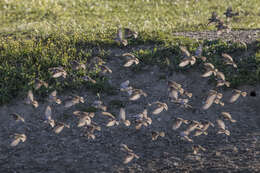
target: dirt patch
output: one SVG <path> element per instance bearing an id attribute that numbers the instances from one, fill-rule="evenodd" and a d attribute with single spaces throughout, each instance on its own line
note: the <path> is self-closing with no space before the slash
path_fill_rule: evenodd
<path id="1" fill-rule="evenodd" d="M 205 111 L 201 109 L 209 90 L 216 87 L 205 79 L 196 69 L 192 68 L 183 74 L 174 72 L 170 76 L 165 70 L 155 66 L 147 66 L 137 72 L 130 68 L 126 68 L 122 66 L 125 61 L 121 56 L 115 56 L 124 52 L 118 50 L 112 55 L 107 64 L 114 72 L 109 76 L 111 85 L 117 89 L 117 93 L 113 95 L 101 94 L 100 98 L 108 108 L 109 112 L 118 115 L 120 106 L 125 105 L 127 117 L 133 123 L 129 128 L 122 125 L 114 127 L 105 127 L 109 119 L 97 111 L 93 120 L 102 128 L 100 132 L 95 132 L 96 140 L 91 140 L 84 136 L 82 128 L 77 127 L 78 118 L 72 112 L 76 110 L 87 110 L 98 97 L 88 90 L 77 91 L 79 95 L 85 97 L 85 103 L 65 109 L 64 104 L 58 105 L 53 105 L 53 119 L 70 124 L 71 128 L 66 128 L 58 135 L 54 133 L 52 128 L 44 122 L 44 112 L 48 103 L 43 101 L 37 109 L 24 104 L 21 99 L 0 108 L 0 172 L 7 172 L 185 172 L 260 172 L 260 106 L 260 86 L 242 86 L 238 88 L 249 93 L 254 90 L 256 96 L 249 95 L 245 98 L 241 98 L 233 104 L 227 102 L 231 95 L 233 89 L 220 89 L 224 97 L 225 106 L 214 105 L 209 109 Z M 237 123 L 226 122 L 227 129 L 231 132 L 231 136 L 217 134 L 217 127 L 208 129 L 208 136 L 191 137 L 195 143 L 204 147 L 207 151 L 201 151 L 196 155 L 192 153 L 192 143 L 181 140 L 179 133 L 188 127 L 183 125 L 178 131 L 172 131 L 173 118 L 180 117 L 190 120 L 208 120 L 214 123 L 221 111 L 230 112 Z M 194 93 L 189 103 L 192 105 L 192 109 L 187 109 L 171 102 L 168 96 L 167 85 L 167 80 L 173 80 L 181 84 L 185 90 Z M 130 86 L 140 89 L 147 93 L 148 97 L 142 97 L 136 101 L 129 101 L 129 96 L 125 93 L 119 91 L 120 83 L 130 80 Z M 150 126 L 136 130 L 134 126 L 135 115 L 142 112 L 144 108 L 148 108 L 148 115 L 154 120 Z M 123 161 L 126 155 L 120 149 L 120 143 L 127 144 L 140 158 L 135 160 L 124 166 Z M 169 109 L 157 115 L 152 115 L 153 107 L 147 106 L 154 101 L 159 101 L 167 103 Z M 11 135 L 15 133 L 23 133 L 27 134 L 27 140 L 15 147 L 10 146 L 12 139 Z M 17 123 L 8 115 L 13 112 L 21 114 L 25 119 L 25 123 Z M 165 137 L 152 141 L 151 133 L 155 130 L 165 132 Z M 69 93 L 59 97 L 64 101 Z"/>
<path id="2" fill-rule="evenodd" d="M 179 36 L 183 36 L 192 38 L 197 39 L 208 40 L 212 40 L 221 39 L 227 41 L 242 41 L 248 43 L 254 42 L 255 40 L 260 38 L 260 29 L 254 29 L 250 30 L 233 30 L 229 33 L 223 33 L 219 35 L 217 35 L 217 31 L 203 31 L 197 32 L 199 31 L 189 32 L 177 32 L 173 33 L 174 35 Z"/>

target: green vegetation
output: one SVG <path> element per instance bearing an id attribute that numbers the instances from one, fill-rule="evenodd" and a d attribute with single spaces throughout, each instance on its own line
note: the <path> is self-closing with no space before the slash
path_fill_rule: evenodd
<path id="1" fill-rule="evenodd" d="M 134 52 L 141 61 L 148 64 L 155 63 L 173 70 L 178 70 L 178 64 L 181 57 L 178 45 L 186 45 L 190 51 L 194 52 L 198 44 L 195 40 L 172 36 L 172 32 L 176 31 L 201 30 L 214 30 L 214 26 L 206 26 L 207 20 L 211 15 L 211 11 L 215 11 L 222 16 L 227 6 L 232 6 L 235 11 L 239 11 L 240 15 L 232 20 L 232 28 L 237 29 L 247 29 L 260 28 L 260 15 L 259 11 L 260 1 L 256 0 L 249 1 L 237 0 L 226 1 L 220 0 L 215 1 L 177 0 L 127 0 L 123 1 L 117 0 L 77 0 L 73 1 L 67 0 L 40 0 L 36 1 L 26 0 L 22 2 L 17 0 L 2 0 L 0 6 L 0 105 L 18 97 L 24 97 L 27 91 L 33 87 L 36 77 L 49 83 L 52 88 L 47 91 L 55 89 L 59 91 L 66 89 L 79 89 L 84 85 L 98 92 L 108 92 L 113 95 L 116 91 L 108 83 L 105 77 L 99 75 L 99 71 L 92 71 L 88 68 L 77 71 L 71 69 L 71 63 L 74 59 L 86 65 L 94 55 L 105 59 L 110 54 L 107 50 L 119 47 L 113 39 L 119 26 L 128 27 L 139 32 L 138 40 L 129 40 L 129 46 L 148 44 L 154 44 L 156 48 L 152 50 L 142 50 Z M 250 83 L 258 81 L 260 69 L 259 65 L 260 49 L 260 44 L 252 43 L 247 50 L 253 52 L 238 63 L 239 71 L 229 72 L 231 81 L 234 86 L 245 82 Z M 204 53 L 219 69 L 221 64 L 220 56 L 223 51 L 233 55 L 241 55 L 245 50 L 242 46 L 236 43 L 228 43 L 220 41 L 210 42 L 204 41 L 205 48 Z M 66 80 L 52 79 L 48 68 L 62 66 L 69 74 Z M 95 85 L 81 79 L 87 74 L 98 81 Z M 46 95 L 46 89 L 42 88 L 35 93 L 42 96 Z"/>

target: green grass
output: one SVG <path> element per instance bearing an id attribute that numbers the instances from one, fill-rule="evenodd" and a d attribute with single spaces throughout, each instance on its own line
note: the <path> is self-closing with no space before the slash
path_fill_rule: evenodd
<path id="1" fill-rule="evenodd" d="M 108 49 L 118 47 L 113 39 L 119 26 L 128 27 L 139 32 L 138 40 L 129 40 L 130 46 L 134 46 L 142 44 L 155 44 L 158 48 L 151 50 L 141 50 L 135 53 L 144 64 L 158 64 L 163 67 L 167 67 L 171 70 L 180 70 L 177 65 L 181 57 L 178 45 L 186 45 L 192 53 L 198 45 L 197 41 L 181 37 L 176 37 L 171 34 L 175 31 L 215 30 L 214 26 L 206 26 L 207 20 L 210 16 L 212 11 L 216 11 L 223 18 L 223 13 L 227 6 L 232 6 L 235 11 L 239 11 L 240 15 L 231 21 L 232 29 L 247 29 L 260 28 L 260 1 L 256 0 L 249 1 L 237 0 L 226 1 L 222 0 L 189 1 L 165 0 L 105 0 L 77 0 L 73 1 L 67 0 L 42 0 L 36 1 L 26 0 L 22 1 L 14 0 L 2 0 L 0 6 L 0 104 L 6 103 L 18 97 L 24 97 L 27 91 L 32 88 L 36 77 L 46 81 L 51 85 L 51 89 L 42 89 L 36 92 L 37 95 L 44 96 L 50 91 L 54 89 L 61 91 L 65 89 L 79 89 L 86 86 L 96 92 L 106 92 L 114 95 L 116 91 L 108 83 L 105 78 L 99 75 L 98 71 L 83 70 L 73 71 L 70 64 L 74 59 L 87 64 L 92 57 L 97 55 L 95 50 L 99 50 L 98 56 L 104 59 L 110 55 Z M 239 72 L 234 72 L 235 78 L 229 77 L 234 86 L 245 82 L 251 83 L 259 81 L 260 42 L 249 45 L 250 55 L 239 63 Z M 236 55 L 236 51 L 245 52 L 245 50 L 235 43 L 228 43 L 220 41 L 212 42 L 204 42 L 208 47 L 203 53 L 220 68 L 221 64 L 218 60 L 222 51 Z M 62 65 L 69 75 L 64 81 L 52 79 L 48 68 Z M 87 73 L 97 80 L 97 84 L 93 85 L 80 79 Z M 253 68 L 248 68 L 245 64 L 253 64 Z"/>

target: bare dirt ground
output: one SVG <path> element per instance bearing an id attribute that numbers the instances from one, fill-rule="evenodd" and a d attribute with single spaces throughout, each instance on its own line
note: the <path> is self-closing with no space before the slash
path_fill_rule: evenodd
<path id="1" fill-rule="evenodd" d="M 98 99 L 96 95 L 85 89 L 75 92 L 85 98 L 85 103 L 65 109 L 64 104 L 52 106 L 54 119 L 70 124 L 70 129 L 65 128 L 59 135 L 54 133 L 52 128 L 44 122 L 44 112 L 48 102 L 39 102 L 40 106 L 36 109 L 28 105 L 23 104 L 21 99 L 8 105 L 2 106 L 0 110 L 0 172 L 260 172 L 260 86 L 242 86 L 238 88 L 248 93 L 247 97 L 241 98 L 233 104 L 227 103 L 232 93 L 232 88 L 220 90 L 224 96 L 225 107 L 214 105 L 209 109 L 205 111 L 201 109 L 209 90 L 216 87 L 206 79 L 200 77 L 200 73 L 194 68 L 184 73 L 174 73 L 170 75 L 167 71 L 156 66 L 145 66 L 141 71 L 135 72 L 130 68 L 126 68 L 121 65 L 125 62 L 118 54 L 126 52 L 120 48 L 114 51 L 106 64 L 114 71 L 110 76 L 110 83 L 118 89 L 121 83 L 129 79 L 131 87 L 142 89 L 149 95 L 136 101 L 129 101 L 127 93 L 118 91 L 115 95 L 101 94 L 101 99 L 108 108 L 108 111 L 118 115 L 121 103 L 125 106 L 127 117 L 133 123 L 129 128 L 122 125 L 114 127 L 105 127 L 109 119 L 97 111 L 93 120 L 102 128 L 100 132 L 95 132 L 96 136 L 95 140 L 82 136 L 83 130 L 77 127 L 78 118 L 72 112 L 76 110 L 83 110 L 89 108 L 94 101 Z M 207 136 L 190 136 L 195 142 L 191 143 L 181 139 L 179 133 L 188 127 L 184 125 L 176 131 L 172 130 L 173 118 L 180 117 L 190 120 L 208 120 L 214 123 L 221 111 L 229 111 L 237 122 L 233 123 L 225 121 L 227 128 L 231 133 L 230 137 L 217 133 L 217 127 L 209 128 Z M 168 79 L 181 84 L 185 90 L 194 93 L 189 102 L 193 108 L 187 109 L 171 102 L 168 96 L 167 85 Z M 150 126 L 136 130 L 134 125 L 135 115 L 142 112 L 144 108 L 148 108 L 148 115 L 154 120 Z M 125 165 L 123 161 L 126 155 L 119 149 L 122 143 L 126 144 L 131 149 L 140 157 Z M 169 109 L 157 115 L 152 115 L 153 108 L 146 105 L 155 101 L 161 101 L 167 103 Z M 13 133 L 23 133 L 27 134 L 27 140 L 15 147 L 10 147 Z M 9 114 L 14 112 L 21 114 L 25 119 L 25 123 L 15 122 Z M 165 131 L 165 137 L 152 141 L 151 131 Z M 200 151 L 196 156 L 192 151 L 192 144 L 198 144 L 204 147 L 207 151 Z M 65 94 L 59 98 L 64 100 L 69 96 Z M 252 91 L 256 92 L 256 96 L 249 96 Z"/>
<path id="2" fill-rule="evenodd" d="M 181 35 L 182 36 L 188 37 L 196 39 L 201 39 L 212 40 L 221 39 L 227 41 L 242 41 L 246 43 L 250 43 L 260 38 L 260 29 L 254 29 L 250 30 L 233 30 L 229 33 L 226 33 L 224 32 L 218 36 L 216 31 L 211 31 L 189 32 L 177 32 L 173 33 L 174 35 L 179 36 Z"/>

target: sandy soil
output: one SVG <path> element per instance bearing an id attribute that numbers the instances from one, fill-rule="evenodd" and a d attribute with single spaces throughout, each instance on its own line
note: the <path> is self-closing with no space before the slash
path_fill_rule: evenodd
<path id="1" fill-rule="evenodd" d="M 59 134 L 55 134 L 50 126 L 44 122 L 44 113 L 48 102 L 40 102 L 40 106 L 36 109 L 29 105 L 25 105 L 22 100 L 17 100 L 10 104 L 0 107 L 0 172 L 260 172 L 260 86 L 242 86 L 238 88 L 248 93 L 247 97 L 241 98 L 233 104 L 227 103 L 232 93 L 232 88 L 218 90 L 223 93 L 225 106 L 214 105 L 206 111 L 201 109 L 209 90 L 216 87 L 206 79 L 200 77 L 200 73 L 195 67 L 184 73 L 174 73 L 170 75 L 167 71 L 156 66 L 144 66 L 141 71 L 136 72 L 131 68 L 122 67 L 125 61 L 120 55 L 125 50 L 120 49 L 114 50 L 107 64 L 114 72 L 110 75 L 110 82 L 114 87 L 119 88 L 120 83 L 129 80 L 132 87 L 141 89 L 149 95 L 145 97 L 141 97 L 138 101 L 129 101 L 127 93 L 118 91 L 115 95 L 101 94 L 101 99 L 108 108 L 108 111 L 118 115 L 120 107 L 119 103 L 125 106 L 127 117 L 133 123 L 129 128 L 122 125 L 114 127 L 105 127 L 109 119 L 97 111 L 93 120 L 102 128 L 100 132 L 95 132 L 96 139 L 92 140 L 82 135 L 84 129 L 77 127 L 78 118 L 72 112 L 76 110 L 87 110 L 94 101 L 98 99 L 96 95 L 85 89 L 75 92 L 85 98 L 85 102 L 69 108 L 64 108 L 64 104 L 52 106 L 54 119 L 69 124 L 71 128 L 66 128 Z M 209 128 L 207 136 L 190 136 L 194 142 L 192 143 L 182 140 L 179 135 L 181 131 L 188 127 L 184 125 L 176 131 L 172 130 L 172 125 L 176 117 L 181 117 L 190 120 L 208 120 L 214 123 L 221 111 L 229 111 L 237 122 L 232 124 L 225 120 L 227 128 L 232 132 L 230 136 L 217 134 L 217 127 Z M 181 83 L 185 90 L 194 93 L 189 102 L 193 108 L 188 109 L 171 102 L 168 96 L 167 85 L 167 79 Z M 148 108 L 148 115 L 152 118 L 153 122 L 150 126 L 135 130 L 135 115 L 142 112 L 144 108 Z M 123 142 L 140 157 L 125 165 L 123 161 L 126 155 L 119 147 Z M 155 101 L 167 102 L 169 109 L 157 115 L 150 114 L 154 108 L 147 105 Z M 27 134 L 27 140 L 15 147 L 10 146 L 14 133 L 23 133 Z M 9 114 L 14 112 L 21 114 L 25 119 L 25 123 L 15 122 Z M 152 141 L 151 131 L 165 131 L 165 137 Z M 192 150 L 193 144 L 198 144 L 204 147 L 207 151 L 201 151 L 195 155 Z M 62 95 L 57 95 L 64 101 L 72 91 Z M 256 92 L 256 96 L 249 96 L 252 91 Z"/>

